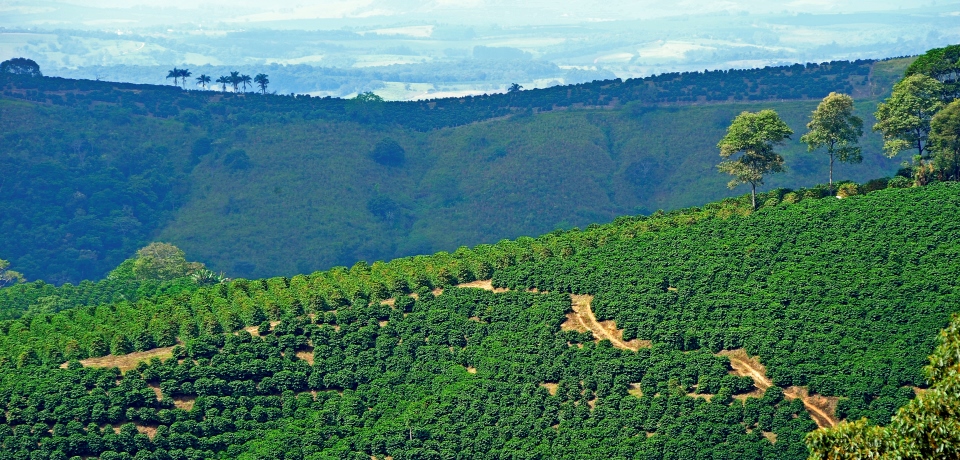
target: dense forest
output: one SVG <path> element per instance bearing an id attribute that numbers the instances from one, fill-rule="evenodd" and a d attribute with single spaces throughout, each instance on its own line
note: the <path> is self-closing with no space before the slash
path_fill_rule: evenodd
<path id="1" fill-rule="evenodd" d="M 958 185 L 944 183 L 908 189 L 858 187 L 859 194 L 839 200 L 819 189 L 764 193 L 762 208 L 752 213 L 748 196 L 652 217 L 621 218 L 613 223 L 468 249 L 284 278 L 240 280 L 0 322 L 3 375 L 0 379 L 0 401 L 7 408 L 0 430 L 1 458 L 98 456 L 102 458 L 501 458 L 686 458 L 806 459 L 805 433 L 841 419 L 887 420 L 926 383 L 920 371 L 938 330 L 945 326 L 960 294 L 956 247 L 947 243 L 957 231 Z M 729 352 L 755 364 L 766 377 L 732 376 Z M 486 291 L 482 283 L 462 284 L 492 277 Z"/>
<path id="2" fill-rule="evenodd" d="M 403 103 L 183 90 L 175 86 L 156 86 L 1 74 L 0 201 L 0 255 L 31 280 L 41 279 L 55 284 L 100 278 L 151 240 L 170 241 L 215 270 L 242 277 L 292 275 L 342 265 L 431 252 L 612 220 L 617 216 L 697 205 L 729 195 L 722 178 L 714 174 L 716 143 L 726 125 L 739 111 L 775 107 L 789 124 L 799 131 L 819 98 L 831 91 L 853 91 L 859 114 L 869 121 L 878 95 L 885 94 L 910 60 L 865 61 L 721 72 L 670 74 L 628 81 L 608 81 L 480 97 Z M 795 141 L 787 146 L 788 173 L 769 182 L 772 187 L 798 187 L 826 180 L 826 165 Z M 883 157 L 878 135 L 863 138 L 865 163 L 840 169 L 841 178 L 862 181 L 894 174 L 900 161 Z"/>

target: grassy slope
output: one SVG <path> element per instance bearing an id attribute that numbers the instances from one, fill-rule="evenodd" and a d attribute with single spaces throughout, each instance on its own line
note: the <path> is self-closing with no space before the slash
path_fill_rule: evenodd
<path id="1" fill-rule="evenodd" d="M 254 97 L 224 122 L 212 122 L 200 108 L 183 111 L 177 120 L 142 117 L 137 104 L 84 110 L 0 100 L 0 164 L 14 175 L 0 181 L 0 197 L 5 205 L 26 211 L 0 223 L 12 237 L 0 242 L 0 254 L 30 278 L 58 282 L 98 278 L 151 239 L 168 240 L 184 248 L 190 255 L 231 276 L 257 277 L 308 272 L 336 265 L 430 252 L 610 220 L 619 215 L 696 205 L 746 191 L 729 191 L 714 166 L 719 159 L 715 145 L 732 118 L 741 111 L 775 108 L 798 133 L 784 150 L 790 172 L 770 179 L 769 187 L 799 187 L 825 181 L 826 157 L 806 154 L 797 140 L 816 101 L 559 111 L 487 121 L 429 132 L 379 125 L 267 115 L 251 109 L 259 100 Z M 880 157 L 879 136 L 871 132 L 864 138 L 865 160 L 862 165 L 838 165 L 836 178 L 862 180 L 892 174 L 899 162 Z M 910 60 L 877 62 L 874 69 L 875 91 L 857 89 L 858 105 L 868 127 L 877 98 L 885 92 Z M 407 163 L 399 167 L 378 166 L 366 155 L 383 136 L 398 140 L 407 150 Z M 235 172 L 224 165 L 225 154 L 238 147 L 249 153 L 253 167 Z M 194 167 L 190 159 L 191 145 L 200 137 L 212 138 L 215 148 Z M 373 199 L 397 205 L 394 215 L 379 219 L 367 209 Z M 162 108 L 166 96 L 159 92 L 148 102 Z M 108 177 L 111 166 L 124 172 L 121 178 Z M 76 190 L 89 199 L 70 200 Z M 51 175 L 61 180 L 51 186 L 45 179 Z M 209 110 L 218 113 L 225 108 L 211 103 Z"/>
<path id="2" fill-rule="evenodd" d="M 211 156 L 194 171 L 192 199 L 160 234 L 160 239 L 172 242 L 213 267 L 238 276 L 262 276 L 306 272 L 359 259 L 373 260 L 442 250 L 603 221 L 619 215 L 696 205 L 745 191 L 726 189 L 726 179 L 714 170 L 718 157 L 715 145 L 732 118 L 741 111 L 775 108 L 798 134 L 784 149 L 789 172 L 770 180 L 769 187 L 798 187 L 826 181 L 826 156 L 807 153 L 797 140 L 816 101 L 736 104 L 663 108 L 644 112 L 580 110 L 492 121 L 427 133 L 379 132 L 358 124 L 322 122 L 274 123 L 248 130 L 245 141 L 226 136 L 222 143 L 246 149 L 255 167 L 245 171 L 231 171 Z M 879 136 L 869 132 L 864 139 L 864 164 L 837 166 L 836 177 L 861 181 L 892 174 L 900 161 L 881 157 Z M 405 146 L 408 162 L 402 167 L 385 167 L 366 158 L 374 143 L 387 135 Z M 367 202 L 379 194 L 398 202 L 403 211 L 394 219 L 379 220 L 367 210 Z M 875 100 L 858 101 L 861 113 L 870 127 Z"/>

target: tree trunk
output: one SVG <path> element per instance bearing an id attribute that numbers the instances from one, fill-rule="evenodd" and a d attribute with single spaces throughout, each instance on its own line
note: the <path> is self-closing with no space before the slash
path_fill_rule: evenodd
<path id="1" fill-rule="evenodd" d="M 829 188 L 831 195 L 834 195 L 833 178 L 834 155 L 832 154 L 830 155 L 829 176 Z"/>
<path id="2" fill-rule="evenodd" d="M 756 184 L 752 182 L 751 183 L 751 190 L 752 204 L 753 210 L 757 210 L 756 197 Z"/>

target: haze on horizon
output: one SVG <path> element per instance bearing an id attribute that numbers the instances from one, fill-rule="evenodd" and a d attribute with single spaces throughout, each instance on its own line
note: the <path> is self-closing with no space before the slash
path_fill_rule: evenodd
<path id="1" fill-rule="evenodd" d="M 0 7 L 0 59 L 22 56 L 38 61 L 46 75 L 166 84 L 164 69 L 179 66 L 216 76 L 233 69 L 245 72 L 265 72 L 271 75 L 272 91 L 348 97 L 362 91 L 374 91 L 388 99 L 412 99 L 502 91 L 512 82 L 531 88 L 611 78 L 629 78 L 665 72 L 750 67 L 861 58 L 881 58 L 915 54 L 934 47 L 960 42 L 960 0 L 918 3 L 892 0 L 865 1 L 801 0 L 777 4 L 753 0 L 656 2 L 617 0 L 590 2 L 534 0 L 519 5 L 503 0 L 305 0 L 277 4 L 247 0 L 227 1 L 66 0 L 40 1 L 15 0 Z"/>

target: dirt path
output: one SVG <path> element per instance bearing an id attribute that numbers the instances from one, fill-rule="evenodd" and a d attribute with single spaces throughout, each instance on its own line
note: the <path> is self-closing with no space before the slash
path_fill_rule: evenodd
<path id="1" fill-rule="evenodd" d="M 737 349 L 735 350 L 727 350 L 721 351 L 718 355 L 728 357 L 736 375 L 752 377 L 755 386 L 760 390 L 764 391 L 773 385 L 772 381 L 766 376 L 766 370 L 757 357 L 749 357 L 744 349 Z"/>
<path id="2" fill-rule="evenodd" d="M 590 306 L 594 296 L 588 295 L 577 295 L 571 294 L 571 300 L 573 308 L 573 313 L 567 314 L 567 322 L 561 325 L 561 329 L 570 330 L 591 331 L 598 341 L 603 340 L 609 340 L 614 347 L 635 352 L 642 348 L 651 346 L 650 341 L 643 341 L 636 339 L 628 341 L 623 341 L 623 330 L 617 329 L 615 322 L 611 320 L 603 321 L 598 321 Z"/>
<path id="3" fill-rule="evenodd" d="M 788 399 L 801 399 L 805 407 L 812 418 L 820 428 L 832 427 L 838 424 L 839 420 L 835 417 L 836 404 L 839 398 L 833 397 L 827 397 L 820 395 L 809 395 L 807 389 L 803 387 L 792 386 L 784 391 L 784 396 Z"/>
<path id="4" fill-rule="evenodd" d="M 792 386 L 784 390 L 784 397 L 789 400 L 800 399 L 810 415 L 820 428 L 835 426 L 839 421 L 834 414 L 838 398 L 819 395 L 810 395 L 805 387 Z M 773 386 L 772 382 L 766 375 L 766 369 L 759 361 L 759 357 L 750 357 L 744 349 L 721 351 L 718 355 L 728 357 L 735 374 L 741 376 L 747 376 L 752 378 L 758 391 L 747 396 L 761 397 L 764 391 Z"/>
<path id="5" fill-rule="evenodd" d="M 602 340 L 608 340 L 617 348 L 636 352 L 641 348 L 650 347 L 652 342 L 635 339 L 628 341 L 623 341 L 623 331 L 617 328 L 615 322 L 611 320 L 599 322 L 591 309 L 592 295 L 582 295 L 570 294 L 573 312 L 566 314 L 567 320 L 561 326 L 561 330 L 575 330 L 579 332 L 591 331 L 598 342 Z M 494 288 L 491 280 L 481 280 L 468 283 L 464 283 L 456 286 L 462 288 L 478 288 L 497 293 L 508 292 L 507 288 Z M 533 289 L 528 292 L 540 292 Z"/>

